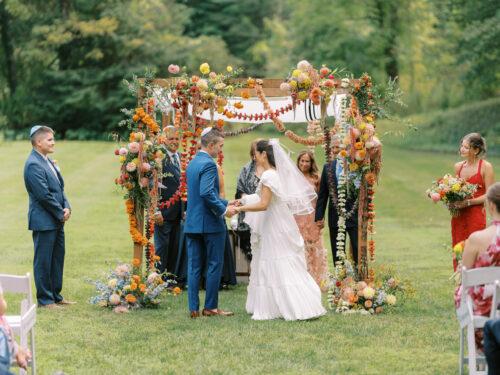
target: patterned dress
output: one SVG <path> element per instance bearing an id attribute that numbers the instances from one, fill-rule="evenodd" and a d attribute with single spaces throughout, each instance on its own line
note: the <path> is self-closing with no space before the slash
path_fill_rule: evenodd
<path id="1" fill-rule="evenodd" d="M 315 222 L 315 211 L 307 215 L 296 215 L 295 219 L 305 243 L 305 252 L 308 272 L 309 272 L 324 293 L 327 289 L 327 252 L 323 244 L 321 231 L 317 226 Z M 318 179 L 306 175 L 307 180 L 313 185 L 316 191 L 318 191 Z M 316 205 L 316 201 L 313 202 L 314 206 Z"/>

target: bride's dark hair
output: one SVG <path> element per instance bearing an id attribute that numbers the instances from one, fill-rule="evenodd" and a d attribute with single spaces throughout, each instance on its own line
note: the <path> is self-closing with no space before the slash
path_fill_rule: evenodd
<path id="1" fill-rule="evenodd" d="M 260 140 L 256 145 L 256 150 L 260 153 L 264 152 L 265 151 L 269 162 L 272 167 L 276 168 L 274 156 L 273 149 L 272 145 L 270 145 L 268 140 Z"/>

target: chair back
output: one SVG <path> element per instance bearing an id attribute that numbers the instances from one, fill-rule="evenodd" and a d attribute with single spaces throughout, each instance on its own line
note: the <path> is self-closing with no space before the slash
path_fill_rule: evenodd
<path id="1" fill-rule="evenodd" d="M 462 269 L 462 285 L 463 289 L 481 285 L 490 284 L 495 284 L 496 281 L 500 281 L 500 267 L 484 267 L 467 270 L 465 266 Z"/>
<path id="2" fill-rule="evenodd" d="M 27 297 L 21 301 L 21 313 L 26 312 L 33 304 L 30 275 L 28 272 L 26 275 L 22 276 L 4 274 L 0 274 L 0 283 L 4 292 L 23 294 Z"/>

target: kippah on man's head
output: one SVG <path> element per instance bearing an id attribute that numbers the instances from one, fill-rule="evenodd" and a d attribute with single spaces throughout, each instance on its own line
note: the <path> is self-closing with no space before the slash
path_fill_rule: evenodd
<path id="1" fill-rule="evenodd" d="M 54 133 L 53 129 L 47 126 L 43 125 L 34 125 L 30 130 L 30 138 L 31 138 L 38 133 L 44 133 L 49 132 Z"/>
<path id="2" fill-rule="evenodd" d="M 217 128 L 207 127 L 202 131 L 201 136 L 201 143 L 203 147 L 207 146 L 211 143 L 217 142 L 220 139 L 224 138 L 224 136 L 222 132 Z"/>
<path id="3" fill-rule="evenodd" d="M 163 131 L 166 136 L 178 135 L 178 130 L 175 126 L 171 125 L 168 125 L 163 128 Z"/>

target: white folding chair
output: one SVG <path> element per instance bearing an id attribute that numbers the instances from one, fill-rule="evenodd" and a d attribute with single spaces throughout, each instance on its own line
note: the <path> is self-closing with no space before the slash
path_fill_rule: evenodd
<path id="1" fill-rule="evenodd" d="M 468 364 L 469 374 L 487 374 L 485 356 L 477 354 L 475 339 L 475 329 L 479 328 L 483 328 L 486 321 L 499 315 L 498 308 L 500 297 L 500 267 L 485 267 L 468 270 L 464 267 L 462 269 L 462 292 L 460 305 L 456 311 L 458 320 L 460 324 L 460 344 L 459 373 L 462 375 L 464 370 L 464 365 Z M 469 289 L 478 286 L 491 284 L 493 287 L 492 306 L 490 316 L 482 316 L 474 315 L 473 310 L 473 302 L 469 294 Z M 467 337 L 467 348 L 468 356 L 464 355 L 464 345 L 465 337 Z M 484 371 L 476 369 L 478 364 L 484 364 Z"/>
<path id="2" fill-rule="evenodd" d="M 28 334 L 30 337 L 30 347 L 32 358 L 29 364 L 32 370 L 32 374 L 36 374 L 35 349 L 35 339 L 34 326 L 36 322 L 36 305 L 33 303 L 31 285 L 30 274 L 28 273 L 24 276 L 17 276 L 4 274 L 0 274 L 0 283 L 2 286 L 4 292 L 13 293 L 24 294 L 25 298 L 21 302 L 20 315 L 7 315 L 6 317 L 8 322 L 12 328 L 14 334 L 19 336 L 19 343 L 21 347 L 26 348 L 28 347 Z M 26 374 L 26 370 L 20 369 L 20 375 Z"/>

